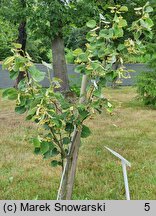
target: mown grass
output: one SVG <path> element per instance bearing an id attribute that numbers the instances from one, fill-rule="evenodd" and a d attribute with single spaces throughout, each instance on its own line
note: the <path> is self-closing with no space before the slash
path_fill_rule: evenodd
<path id="1" fill-rule="evenodd" d="M 113 114 L 104 113 L 100 116 L 96 116 L 87 123 L 92 128 L 92 136 L 86 139 L 83 139 L 80 151 L 76 179 L 73 196 L 73 199 L 108 199 L 112 200 L 121 199 L 125 199 L 125 193 L 121 165 L 119 161 L 103 147 L 107 146 L 118 152 L 131 162 L 132 166 L 128 171 L 129 184 L 131 195 L 131 199 L 146 200 L 156 199 L 156 111 L 143 107 L 136 98 L 136 93 L 135 88 L 127 87 L 116 89 L 105 89 L 104 93 L 112 102 L 115 106 Z M 9 101 L 3 100 L 0 96 L 0 199 L 34 199 L 38 196 L 38 199 L 56 199 L 56 195 L 59 184 L 60 176 L 60 168 L 51 168 L 48 161 L 44 160 L 39 156 L 33 155 L 33 147 L 29 142 L 30 137 L 37 133 L 36 126 L 29 122 L 25 122 L 24 116 L 14 114 L 14 103 Z"/>

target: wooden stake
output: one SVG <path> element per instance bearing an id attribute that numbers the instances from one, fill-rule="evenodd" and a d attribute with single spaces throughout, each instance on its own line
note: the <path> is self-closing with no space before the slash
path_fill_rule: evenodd
<path id="1" fill-rule="evenodd" d="M 82 126 L 78 127 L 80 128 L 75 128 L 73 135 L 73 137 L 67 158 L 67 159 L 62 176 L 59 189 L 58 192 L 57 199 L 60 200 L 71 200 L 72 196 L 73 189 L 76 171 L 78 156 L 80 146 L 81 134 Z M 82 80 L 81 86 L 80 97 L 79 103 L 84 103 L 86 100 L 86 94 L 87 84 L 88 82 L 87 75 L 83 75 Z"/>

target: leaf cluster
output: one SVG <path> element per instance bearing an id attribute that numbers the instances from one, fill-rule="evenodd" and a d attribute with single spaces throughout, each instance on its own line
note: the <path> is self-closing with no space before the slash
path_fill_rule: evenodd
<path id="1" fill-rule="evenodd" d="M 128 7 L 119 5 L 109 8 L 113 16 L 111 20 L 107 20 L 101 13 L 101 20 L 99 26 L 95 20 L 88 21 L 86 25 L 91 30 L 87 33 L 86 38 L 88 42 L 86 45 L 86 52 L 79 48 L 73 51 L 73 54 L 76 58 L 75 63 L 79 64 L 76 68 L 76 72 L 89 75 L 91 79 L 96 81 L 100 87 L 98 91 L 105 85 L 107 81 L 113 81 L 117 76 L 120 78 L 125 77 L 127 72 L 124 67 L 123 62 L 123 58 L 125 54 L 137 54 L 142 53 L 145 49 L 145 45 L 143 39 L 151 37 L 151 27 L 154 25 L 148 14 L 152 11 L 151 5 L 150 7 L 148 2 L 145 6 L 140 9 L 136 8 L 135 11 L 142 11 L 139 18 L 131 24 L 131 28 L 127 25 L 127 21 L 123 18 L 123 14 L 128 11 Z M 131 31 L 133 38 L 125 38 L 125 31 Z M 142 22 L 146 22 L 148 24 L 143 26 Z M 99 91 L 99 95 L 101 94 Z"/>
<path id="2" fill-rule="evenodd" d="M 85 138 L 89 136 L 91 132 L 89 128 L 83 122 L 92 115 L 96 110 L 100 113 L 103 105 L 107 107 L 107 100 L 103 98 L 99 99 L 98 94 L 93 94 L 93 89 L 91 88 L 88 89 L 87 101 L 84 105 L 79 103 L 77 98 L 73 101 L 58 91 L 60 87 L 60 80 L 56 78 L 50 79 L 50 88 L 43 88 L 39 83 L 45 78 L 46 74 L 36 69 L 30 58 L 26 52 L 26 56 L 21 56 L 21 44 L 14 44 L 14 48 L 12 50 L 14 55 L 10 57 L 6 58 L 3 64 L 3 68 L 9 70 L 11 79 L 16 79 L 20 72 L 25 73 L 25 78 L 19 84 L 17 89 L 12 88 L 6 89 L 3 93 L 3 97 L 12 100 L 16 100 L 15 112 L 22 114 L 26 113 L 26 120 L 30 120 L 36 123 L 38 126 L 44 130 L 44 132 L 39 134 L 37 138 L 32 139 L 35 149 L 35 153 L 40 154 L 45 158 L 57 157 L 57 160 L 52 160 L 51 164 L 54 166 L 63 164 L 63 160 L 68 156 L 69 145 L 70 145 L 73 139 L 74 129 L 81 127 L 82 129 L 81 137 Z M 44 62 L 42 63 L 48 68 L 46 69 L 51 69 L 51 65 Z M 60 155 L 61 160 L 58 160 L 58 155 Z"/>

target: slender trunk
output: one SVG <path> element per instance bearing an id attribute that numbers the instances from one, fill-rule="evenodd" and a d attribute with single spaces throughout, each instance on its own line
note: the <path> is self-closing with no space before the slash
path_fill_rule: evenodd
<path id="1" fill-rule="evenodd" d="M 21 50 L 22 48 L 22 50 L 20 54 L 21 54 L 23 57 L 26 49 L 27 34 L 26 31 L 26 17 L 24 17 L 23 20 L 22 19 L 19 25 L 18 32 L 19 32 L 18 35 L 17 43 L 21 44 L 22 46 Z M 18 83 L 23 79 L 25 78 L 26 74 L 26 72 L 22 71 L 20 72 L 19 73 L 19 74 L 16 80 L 14 87 L 18 88 L 16 87 L 18 87 Z M 26 0 L 21 0 L 22 9 L 25 10 L 26 6 Z"/>
<path id="2" fill-rule="evenodd" d="M 73 139 L 69 153 L 67 159 L 66 164 L 64 168 L 64 172 L 63 172 L 61 181 L 60 190 L 58 194 L 58 198 L 56 199 L 65 200 L 71 200 L 72 196 L 72 194 L 74 183 L 75 176 L 76 172 L 76 168 L 77 164 L 78 154 L 80 145 L 81 127 L 78 131 L 78 129 L 75 129 L 73 137 Z"/>
<path id="3" fill-rule="evenodd" d="M 82 124 L 79 128 L 75 128 L 71 145 L 69 151 L 66 164 L 64 168 L 64 172 L 63 172 L 59 190 L 58 192 L 58 196 L 57 198 L 61 200 L 71 200 L 72 196 L 76 171 L 78 156 L 80 146 L 81 136 L 81 130 Z M 87 77 L 88 76 L 84 75 L 83 76 L 81 87 L 80 103 L 84 103 L 86 98 L 87 79 Z"/>
<path id="4" fill-rule="evenodd" d="M 116 81 L 118 80 L 118 76 L 114 77 L 114 79 L 112 81 L 112 85 L 111 83 L 112 88 L 116 88 L 117 84 Z M 118 63 L 120 62 L 115 62 L 113 66 L 113 70 L 117 70 L 118 69 L 120 64 Z"/>
<path id="5" fill-rule="evenodd" d="M 64 45 L 64 41 L 62 36 L 56 36 L 52 41 L 52 49 L 53 63 L 54 77 L 56 77 L 62 80 L 61 85 L 61 86 L 60 90 L 64 92 L 70 91 L 69 90 L 69 84 L 67 72 L 67 67 L 65 57 Z"/>

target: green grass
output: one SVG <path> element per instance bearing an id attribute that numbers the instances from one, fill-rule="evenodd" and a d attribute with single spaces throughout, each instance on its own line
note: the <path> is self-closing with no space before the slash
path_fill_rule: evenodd
<path id="1" fill-rule="evenodd" d="M 91 128 L 93 135 L 86 139 L 83 139 L 80 151 L 78 166 L 73 196 L 73 199 L 110 199 L 114 200 L 125 199 L 125 193 L 121 165 L 119 161 L 103 147 L 107 146 L 118 152 L 131 162 L 132 167 L 128 169 L 128 174 L 130 190 L 132 199 L 147 200 L 156 199 L 156 111 L 142 106 L 136 99 L 136 93 L 135 88 L 127 87 L 116 89 L 105 89 L 104 93 L 112 102 L 115 106 L 114 113 L 110 115 L 104 112 L 101 116 L 95 116 L 94 119 L 88 121 L 87 123 Z M 14 114 L 14 103 L 9 101 L 4 100 L 0 98 L 0 199 L 35 199 L 36 195 L 40 199 L 56 199 L 56 195 L 59 184 L 60 176 L 60 168 L 50 168 L 49 161 L 43 160 L 41 156 L 37 156 L 33 154 L 33 147 L 29 142 L 30 137 L 38 132 L 36 126 L 29 122 L 25 122 L 24 116 Z"/>

